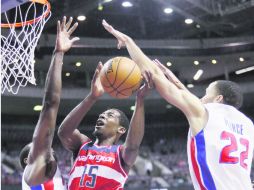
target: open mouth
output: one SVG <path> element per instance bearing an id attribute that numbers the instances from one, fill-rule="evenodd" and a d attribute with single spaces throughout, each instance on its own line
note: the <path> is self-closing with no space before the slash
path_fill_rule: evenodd
<path id="1" fill-rule="evenodd" d="M 99 127 L 104 125 L 104 121 L 100 119 L 98 119 L 96 123 L 96 127 Z"/>

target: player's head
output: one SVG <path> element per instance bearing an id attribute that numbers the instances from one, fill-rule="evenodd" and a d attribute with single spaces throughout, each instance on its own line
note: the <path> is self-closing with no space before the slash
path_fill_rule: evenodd
<path id="1" fill-rule="evenodd" d="M 105 139 L 114 137 L 117 141 L 123 134 L 125 134 L 128 129 L 129 125 L 129 121 L 127 117 L 121 110 L 115 109 L 108 109 L 99 115 L 99 117 L 96 123 L 95 129 L 93 133 L 94 136 L 100 139 Z"/>
<path id="2" fill-rule="evenodd" d="M 205 96 L 200 100 L 204 103 L 212 103 L 212 102 L 216 103 L 221 103 L 233 106 L 238 109 L 242 106 L 243 98 L 243 96 L 240 87 L 235 82 L 224 80 L 217 80 L 219 81 L 212 82 L 208 87 L 206 90 L 206 92 Z"/>
<path id="3" fill-rule="evenodd" d="M 20 162 L 20 164 L 24 170 L 25 166 L 26 168 L 28 155 L 29 154 L 32 144 L 33 143 L 28 143 L 30 144 L 25 145 L 20 152 L 19 156 Z"/>
<path id="4" fill-rule="evenodd" d="M 27 160 L 28 162 L 28 156 L 32 146 L 32 143 L 28 143 L 30 144 L 25 145 L 20 152 L 19 157 L 20 161 L 20 165 L 21 165 L 24 170 L 25 168 L 28 163 Z M 52 153 L 53 156 L 56 161 L 57 161 L 57 158 L 53 149 L 51 149 Z"/>

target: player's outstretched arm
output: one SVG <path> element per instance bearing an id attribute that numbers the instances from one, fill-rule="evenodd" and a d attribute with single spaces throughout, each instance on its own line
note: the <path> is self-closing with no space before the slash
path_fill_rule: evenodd
<path id="1" fill-rule="evenodd" d="M 78 40 L 77 38 L 70 39 L 70 36 L 76 28 L 78 24 L 76 22 L 71 28 L 72 21 L 71 17 L 66 24 L 66 17 L 64 17 L 61 24 L 58 20 L 57 27 L 57 36 L 55 49 L 52 58 L 49 70 L 46 78 L 45 89 L 45 94 L 43 100 L 43 107 L 39 117 L 39 119 L 34 132 L 33 137 L 33 146 L 31 150 L 32 154 L 30 154 L 33 159 L 36 155 L 40 154 L 42 149 L 44 150 L 48 150 L 51 148 L 56 122 L 57 113 L 60 101 L 61 92 L 62 86 L 62 78 L 61 78 L 64 53 L 69 50 L 74 42 Z"/>
<path id="2" fill-rule="evenodd" d="M 70 112 L 66 117 L 60 126 L 58 130 L 58 135 L 61 141 L 65 148 L 71 151 L 77 151 L 83 143 L 89 140 L 89 138 L 85 135 L 81 134 L 77 128 L 87 113 L 97 100 L 103 95 L 104 91 L 99 78 L 99 74 L 102 68 L 102 63 L 100 62 L 97 67 L 92 80 L 91 85 L 91 90 L 87 97 Z"/>
<path id="3" fill-rule="evenodd" d="M 137 92 L 135 107 L 135 108 L 130 124 L 127 136 L 124 144 L 122 149 L 121 150 L 123 160 L 126 166 L 126 170 L 130 169 L 133 165 L 138 155 L 139 148 L 143 138 L 144 134 L 144 127 L 145 123 L 144 116 L 144 99 L 147 94 L 149 90 L 148 84 L 144 84 Z"/>
<path id="4" fill-rule="evenodd" d="M 45 94 L 43 100 L 43 106 L 33 135 L 32 144 L 28 159 L 28 165 L 32 165 L 36 169 L 32 169 L 33 173 L 27 181 L 31 182 L 37 178 L 37 175 L 47 163 L 47 161 L 52 155 L 51 147 L 55 129 L 56 123 L 57 114 L 60 102 L 61 91 L 62 87 L 62 79 L 61 77 L 62 73 L 63 57 L 65 52 L 69 50 L 74 42 L 78 40 L 77 38 L 70 39 L 70 36 L 77 26 L 77 23 L 71 27 L 72 19 L 71 17 L 66 24 L 66 17 L 64 17 L 61 24 L 58 20 L 57 27 L 57 36 L 55 49 L 52 58 L 49 70 L 47 74 L 45 85 Z"/>
<path id="5" fill-rule="evenodd" d="M 203 105 L 198 98 L 187 90 L 186 89 L 182 89 L 175 85 L 172 81 L 168 80 L 161 69 L 149 59 L 135 43 L 130 37 L 126 35 L 115 29 L 104 20 L 103 20 L 102 24 L 107 31 L 117 38 L 118 42 L 118 48 L 121 48 L 122 46 L 126 46 L 129 53 L 131 57 L 137 64 L 141 70 L 145 77 L 146 75 L 143 73 L 148 72 L 152 74 L 152 79 L 157 90 L 163 98 L 183 111 L 187 118 L 190 124 L 192 131 L 194 135 L 198 133 L 203 128 L 206 121 L 206 113 L 205 109 Z"/>

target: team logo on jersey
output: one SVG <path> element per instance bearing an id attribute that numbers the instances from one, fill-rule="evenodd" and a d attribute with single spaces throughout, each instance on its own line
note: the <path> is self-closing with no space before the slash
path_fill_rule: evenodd
<path id="1" fill-rule="evenodd" d="M 79 156 L 77 160 L 77 161 L 81 161 L 94 160 L 97 162 L 106 162 L 113 163 L 115 162 L 115 158 L 113 158 L 109 156 L 95 155 L 89 154 L 86 156 Z"/>

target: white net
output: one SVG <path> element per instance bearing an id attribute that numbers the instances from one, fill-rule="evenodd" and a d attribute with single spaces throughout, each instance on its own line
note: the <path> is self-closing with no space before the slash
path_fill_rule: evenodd
<path id="1" fill-rule="evenodd" d="M 45 15 L 49 8 L 47 4 L 43 5 L 38 3 L 33 2 L 29 2 L 29 5 L 25 13 L 21 6 L 16 7 L 12 14 L 8 13 L 8 11 L 1 15 L 5 17 L 6 22 L 8 25 L 8 27 L 2 28 L 1 37 L 1 94 L 6 90 L 14 94 L 17 94 L 20 87 L 26 86 L 28 82 L 35 85 L 34 66 L 34 52 L 41 34 L 44 26 L 52 14 L 49 10 L 49 14 Z M 42 13 L 40 17 L 37 17 L 38 13 L 38 6 L 41 6 Z M 17 27 L 17 22 L 21 23 L 21 27 Z M 15 20 L 10 21 L 9 17 L 10 18 L 15 18 Z M 12 24 L 16 22 L 16 26 Z M 15 17 L 12 15 L 15 14 Z"/>

